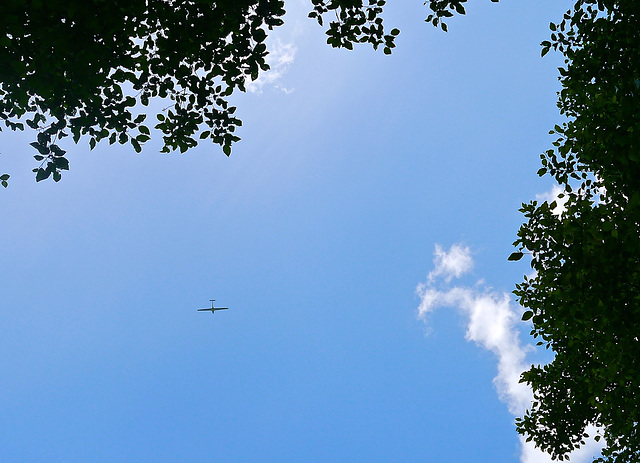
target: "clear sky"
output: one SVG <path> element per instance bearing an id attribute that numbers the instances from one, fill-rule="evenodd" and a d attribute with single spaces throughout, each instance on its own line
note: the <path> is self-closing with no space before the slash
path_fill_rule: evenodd
<path id="1" fill-rule="evenodd" d="M 34 183 L 29 137 L 2 132 L 0 170 L 12 174 L 9 188 L 0 192 L 2 252 L 0 256 L 0 460 L 4 462 L 431 462 L 542 463 L 548 460 L 521 444 L 513 419 L 526 408 L 529 392 L 515 384 L 519 372 L 533 362 L 549 360 L 549 354 L 535 352 L 510 292 L 529 269 L 526 262 L 506 262 L 521 221 L 519 205 L 551 190 L 550 180 L 537 178 L 538 154 L 550 146 L 549 129 L 560 120 L 556 106 L 558 55 L 540 58 L 540 42 L 549 38 L 548 22 L 558 19 L 571 2 L 555 0 L 472 1 L 465 16 L 451 20 L 448 34 L 423 23 L 428 12 L 422 1 L 389 2 L 385 23 L 402 30 L 392 57 L 362 47 L 353 52 L 328 48 L 321 28 L 305 18 L 309 1 L 288 0 L 286 25 L 271 37 L 274 70 L 234 100 L 244 124 L 230 159 L 208 143 L 184 155 L 160 155 L 153 140 L 139 156 L 128 146 L 69 147 L 71 168 L 60 183 Z M 212 299 L 231 310 L 209 314 L 195 311 Z M 585 462 L 598 451 L 591 447 L 571 461 Z"/>

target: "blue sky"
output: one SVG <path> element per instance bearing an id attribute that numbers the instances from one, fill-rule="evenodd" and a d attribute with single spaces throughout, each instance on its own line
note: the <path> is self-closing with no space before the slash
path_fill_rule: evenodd
<path id="1" fill-rule="evenodd" d="M 389 4 L 385 24 L 402 30 L 392 57 L 363 48 L 350 52 L 328 48 L 321 29 L 305 18 L 308 2 L 289 0 L 286 25 L 270 38 L 274 51 L 274 71 L 234 100 L 244 124 L 230 159 L 208 143 L 184 155 L 160 155 L 153 140 L 139 156 L 129 147 L 99 145 L 92 153 L 83 145 L 70 149 L 71 168 L 60 183 L 34 183 L 29 137 L 3 131 L 0 170 L 11 173 L 10 187 L 0 193 L 3 277 L 0 281 L 0 445 L 4 462 L 202 462 L 453 461 L 544 463 L 546 459 L 522 445 L 512 423 L 527 393 L 511 387 L 514 368 L 550 358 L 529 348 L 528 325 L 518 321 L 519 308 L 506 297 L 528 269 L 526 262 L 506 262 L 520 222 L 519 205 L 551 190 L 550 180 L 537 178 L 538 154 L 550 146 L 549 129 L 560 120 L 556 106 L 558 56 L 540 57 L 539 43 L 548 37 L 548 25 L 572 3 L 562 0 L 471 2 L 467 16 L 451 20 L 447 35 L 423 22 L 428 13 L 421 1 Z M 231 310 L 212 314 L 195 312 L 212 298 Z M 591 447 L 571 461 L 587 461 L 597 451 Z"/>

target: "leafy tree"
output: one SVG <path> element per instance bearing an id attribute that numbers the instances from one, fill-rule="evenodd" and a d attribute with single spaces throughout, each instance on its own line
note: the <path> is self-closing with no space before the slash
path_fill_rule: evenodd
<path id="1" fill-rule="evenodd" d="M 102 140 L 121 144 L 130 143 L 137 153 L 150 137 L 152 127 L 162 132 L 163 152 L 178 150 L 182 153 L 198 144 L 198 140 L 207 139 L 221 146 L 224 153 L 230 156 L 232 143 L 239 140 L 235 130 L 242 122 L 235 115 L 236 108 L 229 104 L 228 97 L 236 90 L 245 91 L 246 83 L 268 69 L 266 40 L 268 30 L 283 24 L 284 1 L 276 0 L 5 0 L 0 18 L 0 118 L 8 129 L 24 131 L 26 125 L 37 133 L 33 146 L 39 166 L 35 169 L 37 182 L 52 176 L 56 182 L 70 166 L 60 141 L 70 134 L 75 142 L 85 137 L 92 149 Z M 366 6 L 359 0 L 314 1 L 311 15 L 322 25 L 324 13 L 335 12 L 336 18 L 329 23 L 327 42 L 336 47 L 353 48 L 353 43 L 369 42 L 375 48 L 383 44 L 385 53 L 390 53 L 397 30 L 384 34 L 381 16 L 384 0 L 369 0 Z M 156 113 L 154 122 L 149 123 L 144 108 L 155 98 L 167 100 L 166 108 Z M 8 175 L 4 174 L 0 180 L 5 187 Z"/>
<path id="2" fill-rule="evenodd" d="M 533 387 L 535 399 L 532 407 L 517 423 L 518 430 L 560 461 L 584 442 L 586 425 L 593 424 L 599 427 L 607 445 L 598 461 L 633 463 L 640 461 L 640 218 L 640 41 L 640 3 L 633 0 L 578 0 L 558 24 L 551 24 L 551 40 L 543 43 L 543 55 L 552 48 L 565 55 L 565 66 L 560 69 L 562 87 L 558 104 L 567 121 L 553 130 L 558 136 L 553 148 L 543 154 L 540 175 L 550 174 L 564 188 L 565 212 L 554 213 L 555 203 L 525 204 L 522 209 L 528 222 L 520 228 L 515 244 L 522 250 L 512 255 L 511 260 L 519 259 L 525 250 L 530 252 L 535 276 L 524 280 L 514 291 L 526 311 L 522 318 L 533 322 L 532 335 L 555 352 L 555 359 L 546 366 L 533 366 L 521 379 Z"/>

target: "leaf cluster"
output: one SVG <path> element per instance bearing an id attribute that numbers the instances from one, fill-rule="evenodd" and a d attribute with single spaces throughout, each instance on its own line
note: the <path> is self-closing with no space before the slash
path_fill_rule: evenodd
<path id="1" fill-rule="evenodd" d="M 389 34 L 385 34 L 382 15 L 385 0 L 368 0 L 367 5 L 361 0 L 312 0 L 313 9 L 308 16 L 316 20 L 320 26 L 324 25 L 324 15 L 333 13 L 334 17 L 328 24 L 327 35 L 327 43 L 335 48 L 344 48 L 352 50 L 355 43 L 369 43 L 376 50 L 382 45 L 384 54 L 390 54 L 395 46 L 395 37 L 401 32 L 397 29 L 392 29 Z"/>
<path id="2" fill-rule="evenodd" d="M 132 0 L 6 0 L 0 18 L 0 118 L 6 128 L 23 131 L 26 125 L 37 133 L 36 141 L 31 144 L 37 152 L 35 158 L 42 163 L 35 171 L 37 181 L 51 176 L 57 181 L 69 165 L 59 141 L 70 134 L 75 142 L 86 137 L 92 150 L 102 139 L 111 143 L 130 144 L 137 153 L 151 136 L 150 127 L 160 131 L 163 139 L 162 152 L 184 151 L 197 145 L 199 139 L 209 139 L 229 155 L 232 143 L 240 139 L 234 132 L 242 122 L 234 116 L 235 108 L 229 104 L 228 97 L 236 90 L 244 91 L 247 80 L 257 78 L 259 72 L 270 68 L 265 60 L 267 30 L 282 24 L 284 2 L 280 0 L 154 0 L 148 1 Z M 154 97 L 167 100 L 167 107 L 158 113 L 152 126 L 145 124 L 146 115 L 143 110 Z"/>
<path id="3" fill-rule="evenodd" d="M 444 20 L 451 17 L 456 13 L 462 15 L 467 14 L 464 5 L 468 0 L 427 0 L 424 4 L 429 6 L 432 12 L 426 19 L 425 21 L 437 27 L 441 27 L 442 31 L 448 32 L 448 27 Z M 500 1 L 498 0 L 490 0 L 496 4 Z"/>

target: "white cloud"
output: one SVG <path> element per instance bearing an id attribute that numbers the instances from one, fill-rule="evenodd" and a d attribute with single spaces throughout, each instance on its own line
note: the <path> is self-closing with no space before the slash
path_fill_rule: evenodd
<path id="1" fill-rule="evenodd" d="M 548 454 L 542 452 L 534 446 L 531 442 L 527 442 L 523 436 L 519 436 L 520 443 L 522 448 L 520 458 L 521 463 L 555 463 Z M 570 461 L 577 462 L 585 462 L 590 461 L 586 459 L 584 460 L 576 459 L 572 456 Z"/>
<path id="2" fill-rule="evenodd" d="M 248 82 L 246 87 L 248 91 L 259 94 L 262 93 L 264 88 L 271 86 L 288 94 L 294 90 L 285 87 L 280 84 L 284 76 L 294 62 L 297 50 L 293 42 L 284 42 L 278 37 L 272 39 L 268 38 L 267 43 L 269 54 L 266 60 L 270 66 L 270 70 L 261 72 L 257 80 Z"/>
<path id="3" fill-rule="evenodd" d="M 445 252 L 440 244 L 436 244 L 434 255 L 434 259 L 435 269 L 429 273 L 428 280 L 430 281 L 439 276 L 443 276 L 448 283 L 454 277 L 458 278 L 472 269 L 473 265 L 473 261 L 470 254 L 470 248 L 457 244 L 452 245 L 449 252 Z"/>
<path id="4" fill-rule="evenodd" d="M 587 463 L 598 457 L 605 442 L 596 443 L 592 438 L 586 439 L 586 444 L 570 454 L 570 462 L 577 463 Z M 557 463 L 557 461 L 552 460 L 549 455 L 541 452 L 530 443 L 525 442 L 524 437 L 520 436 L 520 441 L 522 445 L 521 463 Z M 584 432 L 590 436 L 595 436 L 598 431 L 596 427 L 589 425 Z"/>
<path id="5" fill-rule="evenodd" d="M 458 278 L 470 271 L 473 266 L 470 248 L 455 244 L 446 252 L 440 245 L 436 245 L 434 262 L 435 268 L 428 274 L 426 283 L 419 283 L 416 291 L 421 300 L 418 312 L 418 317 L 424 320 L 427 314 L 440 307 L 449 307 L 458 309 L 465 315 L 468 321 L 465 338 L 494 353 L 498 361 L 498 372 L 494 381 L 500 400 L 506 404 L 511 414 L 520 417 L 531 404 L 532 392 L 526 384 L 519 383 L 520 375 L 529 365 L 526 360 L 527 352 L 534 349 L 530 346 L 522 346 L 517 327 L 522 310 L 512 302 L 509 294 L 498 292 L 483 286 L 481 282 L 472 287 L 449 285 L 453 277 Z M 521 437 L 522 450 L 520 459 L 522 463 L 548 463 L 552 461 L 548 455 L 535 448 L 533 442 L 527 442 Z M 585 447 L 571 454 L 571 461 L 578 463 L 591 461 L 594 454 L 598 454 L 601 446 L 590 439 Z"/>
<path id="6" fill-rule="evenodd" d="M 553 214 L 557 216 L 561 216 L 566 210 L 565 205 L 568 199 L 565 195 L 560 199 L 559 195 L 563 194 L 564 190 L 558 185 L 554 185 L 550 191 L 545 192 L 541 194 L 536 194 L 536 200 L 539 202 L 548 202 L 550 205 L 554 200 L 556 203 L 556 207 L 552 210 Z"/>

